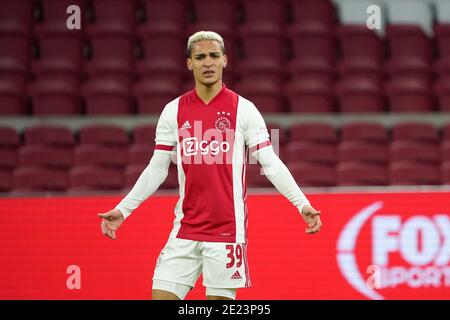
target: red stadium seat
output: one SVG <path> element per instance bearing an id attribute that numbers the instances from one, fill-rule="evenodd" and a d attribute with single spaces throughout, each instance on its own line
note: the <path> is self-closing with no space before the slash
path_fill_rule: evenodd
<path id="1" fill-rule="evenodd" d="M 14 172 L 14 191 L 63 191 L 67 190 L 69 180 L 67 170 L 61 169 L 52 169 L 41 167 L 19 167 Z"/>
<path id="2" fill-rule="evenodd" d="M 292 163 L 288 166 L 294 178 L 301 187 L 327 187 L 336 185 L 336 174 L 334 166 L 322 165 L 317 164 L 313 163 L 304 162 L 298 162 L 296 163 Z"/>
<path id="3" fill-rule="evenodd" d="M 0 79 L 0 115 L 21 115 L 26 113 L 26 104 L 27 100 L 25 82 L 23 81 L 17 81 L 10 79 L 4 78 L 6 79 Z"/>
<path id="4" fill-rule="evenodd" d="M 450 141 L 450 123 L 448 123 L 444 125 L 442 129 L 442 134 L 443 132 L 442 136 L 444 141 Z"/>
<path id="5" fill-rule="evenodd" d="M 448 141 L 443 141 L 441 145 L 441 158 L 442 162 L 450 162 L 450 140 L 446 140 Z"/>
<path id="6" fill-rule="evenodd" d="M 392 25 L 393 24 L 387 26 L 387 31 L 386 35 L 392 57 L 398 58 L 415 56 L 429 62 L 432 56 L 432 47 L 429 39 L 420 26 L 411 24 L 398 24 Z"/>
<path id="7" fill-rule="evenodd" d="M 105 31 L 111 34 L 133 34 L 135 26 L 137 3 L 135 0 L 101 0 L 101 1 L 92 1 L 94 11 L 95 23 L 89 26 L 89 32 Z"/>
<path id="8" fill-rule="evenodd" d="M 284 102 L 280 94 L 281 89 L 279 83 L 273 81 L 269 79 L 259 78 L 255 78 L 253 79 L 245 79 L 241 81 L 235 85 L 235 90 L 241 94 L 244 97 L 253 101 L 259 110 L 263 113 L 271 113 L 284 112 Z"/>
<path id="9" fill-rule="evenodd" d="M 306 56 L 304 57 L 295 57 L 288 62 L 286 67 L 286 71 L 291 79 L 294 81 L 306 79 L 313 81 L 330 82 L 334 80 L 334 68 L 332 62 L 328 60 L 315 56 Z"/>
<path id="10" fill-rule="evenodd" d="M 96 166 L 74 166 L 70 172 L 70 186 L 69 191 L 83 191 L 96 190 L 100 191 L 105 190 L 119 190 L 123 188 L 124 182 L 122 169 L 116 168 L 108 168 Z"/>
<path id="11" fill-rule="evenodd" d="M 450 22 L 439 24 L 435 24 L 434 32 L 440 59 L 436 62 L 435 67 L 436 65 L 436 70 L 439 74 L 444 75 L 444 74 L 449 75 L 450 73 Z"/>
<path id="12" fill-rule="evenodd" d="M 342 25 L 337 28 L 337 31 L 343 58 L 347 58 L 351 61 L 353 58 L 360 57 L 364 57 L 375 62 L 380 62 L 385 57 L 384 45 L 383 41 L 374 30 L 370 30 L 364 25 Z"/>
<path id="13" fill-rule="evenodd" d="M 137 143 L 139 144 L 134 144 L 130 146 L 128 150 L 129 156 L 129 163 L 132 164 L 148 164 L 153 154 L 154 148 L 154 147 L 155 146 L 144 143 Z"/>
<path id="14" fill-rule="evenodd" d="M 291 34 L 290 37 L 292 43 L 294 58 L 295 60 L 299 60 L 314 57 L 323 61 L 327 63 L 333 63 L 336 57 L 336 48 L 331 34 L 327 31 L 320 30 L 308 31 L 298 30 Z"/>
<path id="15" fill-rule="evenodd" d="M 0 171 L 5 170 L 12 169 L 18 165 L 18 161 L 19 157 L 18 156 L 18 152 L 16 148 L 0 148 Z"/>
<path id="16" fill-rule="evenodd" d="M 336 67 L 337 72 L 341 77 L 346 78 L 365 79 L 369 79 L 375 82 L 383 81 L 384 73 L 382 61 L 378 61 L 366 56 L 349 56 L 347 57 L 343 57 L 338 63 Z"/>
<path id="17" fill-rule="evenodd" d="M 443 112 L 449 112 L 450 110 L 450 74 L 447 76 L 441 76 L 436 82 L 434 86 L 439 106 L 439 110 Z M 449 57 L 450 59 L 450 54 Z"/>
<path id="18" fill-rule="evenodd" d="M 285 24 L 284 17 L 284 3 L 276 0 L 248 0 L 242 2 L 244 11 L 245 21 L 243 26 L 241 26 L 241 30 L 244 30 L 253 34 L 270 35 L 280 35 Z"/>
<path id="19" fill-rule="evenodd" d="M 115 167 L 122 168 L 126 166 L 128 162 L 128 150 L 124 148 L 111 147 L 102 145 L 81 145 L 76 147 L 74 151 L 75 165 L 80 166 L 92 166 Z"/>
<path id="20" fill-rule="evenodd" d="M 12 171 L 8 169 L 9 170 L 0 170 L 0 192 L 7 192 L 13 189 L 14 186 L 13 173 Z"/>
<path id="21" fill-rule="evenodd" d="M 9 35 L 0 33 L 0 72 L 3 78 L 19 80 L 29 76 L 29 64 L 31 56 L 31 42 L 29 37 L 24 35 Z"/>
<path id="22" fill-rule="evenodd" d="M 386 144 L 388 140 L 388 135 L 386 130 L 383 125 L 377 123 L 363 122 L 351 122 L 353 123 L 344 124 L 341 128 L 341 140 L 344 142 L 350 141 L 382 144 Z"/>
<path id="23" fill-rule="evenodd" d="M 155 144 L 156 130 L 156 125 L 148 124 L 144 124 L 146 125 L 139 125 L 133 128 L 132 132 L 133 142 L 135 144 L 146 144 L 151 146 Z"/>
<path id="24" fill-rule="evenodd" d="M 344 141 L 339 144 L 338 149 L 338 156 L 339 162 L 361 162 L 365 163 L 369 165 L 385 165 L 388 163 L 389 159 L 388 149 L 386 145 L 380 144 L 368 143 L 365 141 Z"/>
<path id="25" fill-rule="evenodd" d="M 391 163 L 389 168 L 390 182 L 391 185 L 437 185 L 441 183 L 441 173 L 438 166 L 427 164 L 405 162 L 397 162 Z"/>
<path id="26" fill-rule="evenodd" d="M 412 162 L 425 163 L 437 165 L 440 161 L 440 152 L 438 146 L 433 144 L 426 144 L 418 142 L 412 141 L 393 141 L 390 146 L 390 162 L 408 161 Z"/>
<path id="27" fill-rule="evenodd" d="M 335 18 L 334 9 L 331 3 L 327 0 L 303 0 L 301 1 L 291 1 L 293 13 L 293 27 L 297 29 L 301 29 L 307 26 L 314 25 L 318 29 L 322 29 L 327 30 L 332 28 L 335 22 Z"/>
<path id="28" fill-rule="evenodd" d="M 67 8 L 72 5 L 77 5 L 80 9 L 81 17 L 81 30 L 73 29 L 75 30 L 70 30 L 71 35 L 77 34 L 81 34 L 86 26 L 86 14 L 85 14 L 87 7 L 86 5 L 87 1 L 85 0 L 42 0 L 42 17 L 43 23 L 39 24 L 34 24 L 36 29 L 39 34 L 43 32 L 47 33 L 56 34 L 69 34 L 69 30 L 67 29 L 66 23 L 68 16 L 67 12 Z"/>
<path id="29" fill-rule="evenodd" d="M 113 78 L 101 77 L 93 79 L 84 85 L 83 89 L 83 93 L 85 100 L 86 113 L 90 115 L 111 115 L 128 114 L 133 113 L 133 104 L 130 85 L 128 81 Z"/>
<path id="30" fill-rule="evenodd" d="M 193 2 L 195 10 L 195 15 L 196 19 L 192 27 L 192 31 L 205 30 L 213 30 L 218 33 L 223 37 L 229 37 L 234 35 L 235 15 L 235 1 L 219 0 L 211 0 L 207 1 L 195 0 Z M 212 27 L 214 28 L 205 28 L 206 26 Z"/>
<path id="31" fill-rule="evenodd" d="M 450 161 L 448 161 L 443 163 L 441 168 L 442 172 L 442 183 L 447 185 L 450 184 Z"/>
<path id="32" fill-rule="evenodd" d="M 337 142 L 337 136 L 334 127 L 326 123 L 316 122 L 310 122 L 298 124 L 291 126 L 290 131 L 290 138 L 291 142 L 298 141 L 309 142 L 324 143 L 333 144 Z"/>
<path id="33" fill-rule="evenodd" d="M 80 89 L 78 81 L 62 81 L 61 79 L 52 77 L 50 78 L 45 78 L 39 79 L 34 83 L 29 86 L 29 90 L 32 100 L 32 113 L 36 115 L 72 115 L 81 113 L 81 108 Z"/>
<path id="34" fill-rule="evenodd" d="M 0 34 L 13 34 L 28 35 L 30 34 L 33 21 L 32 20 L 32 2 L 25 0 L 4 0 L 0 2 Z"/>
<path id="35" fill-rule="evenodd" d="M 286 163 L 307 162 L 311 162 L 316 164 L 333 165 L 337 162 L 337 154 L 335 145 L 325 144 L 320 144 L 308 142 L 291 142 L 286 148 Z"/>
<path id="36" fill-rule="evenodd" d="M 145 15 L 145 21 L 141 28 L 147 30 L 147 32 L 155 34 L 174 35 L 181 36 L 184 32 L 186 16 L 186 2 L 175 0 L 144 0 L 143 3 Z"/>
<path id="37" fill-rule="evenodd" d="M 24 141 L 26 145 L 46 145 L 58 147 L 72 147 L 75 142 L 74 137 L 70 129 L 65 127 L 54 125 L 36 125 L 38 126 L 27 127 L 24 131 Z"/>
<path id="38" fill-rule="evenodd" d="M 432 92 L 429 83 L 426 82 L 419 78 L 403 77 L 398 77 L 391 80 L 387 83 L 385 88 L 389 106 L 390 112 L 428 112 L 434 110 L 434 106 Z"/>
<path id="39" fill-rule="evenodd" d="M 69 169 L 73 164 L 73 152 L 72 148 L 64 148 L 41 145 L 31 145 L 20 148 L 19 152 L 20 166 L 25 167 L 38 166 L 52 168 Z"/>
<path id="40" fill-rule="evenodd" d="M 407 140 L 433 144 L 438 143 L 439 139 L 438 132 L 436 128 L 433 125 L 425 123 L 409 122 L 402 122 L 397 124 L 392 127 L 392 141 L 403 140 Z"/>
<path id="41" fill-rule="evenodd" d="M 177 82 L 163 81 L 159 81 L 157 79 L 153 80 L 143 80 L 135 84 L 133 89 L 135 96 L 137 100 L 137 105 L 138 113 L 143 114 L 160 114 L 163 109 L 167 103 L 180 96 L 180 89 L 181 85 Z"/>
<path id="42" fill-rule="evenodd" d="M 385 63 L 385 72 L 388 76 L 393 77 L 399 75 L 403 76 L 401 77 L 420 79 L 424 81 L 428 81 L 431 80 L 433 70 L 431 64 L 425 60 L 421 57 L 415 56 L 397 56 L 399 57 L 394 57 Z"/>
<path id="43" fill-rule="evenodd" d="M 253 164 L 249 164 L 246 166 L 247 178 L 247 187 L 252 188 L 273 188 L 273 185 L 267 177 L 263 172 L 261 166 L 257 163 L 251 163 Z"/>
<path id="44" fill-rule="evenodd" d="M 343 78 L 336 86 L 337 98 L 338 96 L 340 111 L 345 113 L 348 112 L 356 113 L 373 112 L 384 112 L 384 99 L 381 84 L 369 78 L 361 77 L 362 78 L 350 77 L 347 78 Z"/>
<path id="45" fill-rule="evenodd" d="M 129 142 L 127 134 L 124 129 L 118 126 L 112 125 L 89 125 L 84 127 L 79 130 L 79 136 L 80 144 L 95 145 L 101 145 L 117 147 L 127 147 Z"/>
<path id="46" fill-rule="evenodd" d="M 337 169 L 337 182 L 339 186 L 377 186 L 386 185 L 389 183 L 387 166 L 372 164 L 368 163 L 354 162 L 348 161 L 350 162 L 342 162 L 338 164 Z"/>
<path id="47" fill-rule="evenodd" d="M 20 137 L 18 133 L 14 128 L 10 127 L 0 126 L 0 148 L 15 148 L 19 146 L 20 144 Z"/>
<path id="48" fill-rule="evenodd" d="M 287 85 L 285 89 L 290 109 L 292 112 L 311 113 L 325 113 L 334 111 L 334 104 L 332 88 L 329 82 L 325 82 L 315 78 L 309 78 L 305 77 L 302 79 L 295 79 L 289 83 Z"/>

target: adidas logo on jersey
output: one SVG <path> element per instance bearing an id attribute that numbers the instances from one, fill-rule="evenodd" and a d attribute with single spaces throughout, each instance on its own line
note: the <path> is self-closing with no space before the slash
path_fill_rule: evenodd
<path id="1" fill-rule="evenodd" d="M 189 122 L 190 121 L 185 121 L 183 125 L 182 124 L 181 129 L 187 129 L 191 128 L 191 126 Z"/>
<path id="2" fill-rule="evenodd" d="M 240 275 L 239 271 L 237 271 L 232 275 L 231 279 L 242 279 L 241 275 Z"/>

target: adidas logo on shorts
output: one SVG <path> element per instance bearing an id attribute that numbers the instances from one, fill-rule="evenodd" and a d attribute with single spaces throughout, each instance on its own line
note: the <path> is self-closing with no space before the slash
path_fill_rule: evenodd
<path id="1" fill-rule="evenodd" d="M 231 279 L 242 279 L 241 275 L 240 275 L 239 271 L 237 271 L 232 275 Z"/>

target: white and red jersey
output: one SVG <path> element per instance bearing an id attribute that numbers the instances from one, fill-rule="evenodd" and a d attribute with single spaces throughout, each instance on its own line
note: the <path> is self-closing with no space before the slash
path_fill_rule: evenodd
<path id="1" fill-rule="evenodd" d="M 171 237 L 200 241 L 242 243 L 247 241 L 247 204 L 246 179 L 246 161 L 248 152 L 270 145 L 269 135 L 263 118 L 253 103 L 230 90 L 224 84 L 221 90 L 207 105 L 198 96 L 195 89 L 186 93 L 167 104 L 160 117 L 157 127 L 155 152 L 171 152 L 176 148 L 180 198 L 175 209 L 175 219 Z"/>

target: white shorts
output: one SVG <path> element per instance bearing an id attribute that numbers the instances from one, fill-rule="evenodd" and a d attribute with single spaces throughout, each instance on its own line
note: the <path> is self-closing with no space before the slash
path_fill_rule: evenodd
<path id="1" fill-rule="evenodd" d="M 247 245 L 238 243 L 206 242 L 174 238 L 169 239 L 159 256 L 156 263 L 153 280 L 162 280 L 182 284 L 193 287 L 198 279 L 201 273 L 203 273 L 203 285 L 208 288 L 239 288 L 250 287 L 251 285 L 247 260 Z"/>

